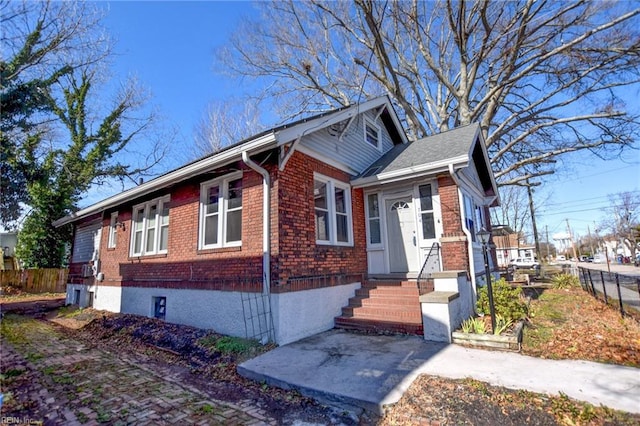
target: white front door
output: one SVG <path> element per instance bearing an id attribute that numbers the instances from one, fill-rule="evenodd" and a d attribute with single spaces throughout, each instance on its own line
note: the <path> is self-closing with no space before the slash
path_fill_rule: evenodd
<path id="1" fill-rule="evenodd" d="M 387 234 L 389 254 L 389 262 L 390 272 L 406 272 L 418 270 L 418 254 L 416 228 L 412 196 L 405 197 L 386 200 L 387 226 Z"/>

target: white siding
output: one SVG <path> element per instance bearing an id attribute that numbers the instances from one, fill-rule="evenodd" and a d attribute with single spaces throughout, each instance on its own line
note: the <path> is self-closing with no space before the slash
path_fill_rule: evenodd
<path id="1" fill-rule="evenodd" d="M 72 263 L 78 263 L 87 262 L 98 258 L 97 253 L 98 255 L 100 240 L 101 222 L 94 222 L 84 227 L 77 227 L 73 246 Z"/>
<path id="2" fill-rule="evenodd" d="M 345 164 L 359 172 L 363 172 L 367 166 L 368 166 L 393 147 L 393 143 L 390 137 L 380 118 L 375 122 L 381 127 L 382 147 L 382 152 L 364 140 L 364 120 L 361 114 L 354 119 L 341 141 L 339 138 L 340 134 L 328 128 L 324 128 L 303 137 L 301 144 L 306 148 L 316 152 L 322 156 L 330 158 L 339 163 Z M 376 114 L 372 111 L 366 113 L 367 117 L 374 119 Z"/>

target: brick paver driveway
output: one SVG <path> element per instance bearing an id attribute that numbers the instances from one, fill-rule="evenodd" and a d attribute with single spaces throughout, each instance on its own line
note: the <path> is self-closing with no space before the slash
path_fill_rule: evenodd
<path id="1" fill-rule="evenodd" d="M 107 424 L 119 425 L 204 424 L 234 424 L 251 425 L 276 423 L 248 404 L 240 406 L 214 400 L 199 390 L 179 382 L 163 371 L 156 371 L 139 363 L 133 359 L 86 346 L 82 343 L 58 332 L 52 324 L 20 316 L 10 315 L 2 320 L 2 338 L 0 342 L 2 379 L 1 391 L 4 395 L 5 403 L 2 410 L 2 424 L 9 422 L 42 422 L 47 425 L 84 425 Z"/>

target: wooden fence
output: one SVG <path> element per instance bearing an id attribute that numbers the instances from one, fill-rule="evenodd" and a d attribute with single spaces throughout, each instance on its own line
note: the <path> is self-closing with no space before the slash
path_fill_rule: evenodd
<path id="1" fill-rule="evenodd" d="M 25 270 L 4 270 L 0 271 L 0 283 L 2 287 L 7 286 L 18 288 L 27 293 L 62 293 L 66 291 L 66 286 L 69 269 L 27 269 Z"/>

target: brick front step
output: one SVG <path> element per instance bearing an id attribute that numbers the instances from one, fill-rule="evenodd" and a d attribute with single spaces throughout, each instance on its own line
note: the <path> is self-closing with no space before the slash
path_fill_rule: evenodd
<path id="1" fill-rule="evenodd" d="M 335 324 L 336 328 L 369 332 L 382 332 L 418 335 L 423 335 L 423 328 L 422 323 L 398 322 L 371 319 L 347 317 L 337 317 L 335 320 Z"/>
<path id="2" fill-rule="evenodd" d="M 409 296 L 389 296 L 385 297 L 381 296 L 375 297 L 357 296 L 350 299 L 348 306 L 353 307 L 389 307 L 387 306 L 408 307 L 414 308 L 419 303 L 418 300 L 415 296 L 407 297 Z"/>
<path id="3" fill-rule="evenodd" d="M 349 301 L 349 305 L 342 308 L 342 316 L 335 318 L 335 327 L 339 328 L 364 331 L 417 334 L 422 334 L 422 315 L 419 300 L 419 291 L 415 281 L 385 280 L 367 280 L 363 285 Z"/>
<path id="4" fill-rule="evenodd" d="M 365 287 L 356 290 L 356 296 L 369 297 L 378 297 L 401 296 L 408 297 L 412 298 L 418 295 L 418 291 L 417 287 L 412 288 L 406 287 L 390 287 L 381 287 L 369 288 Z"/>
<path id="5" fill-rule="evenodd" d="M 342 308 L 342 316 L 347 317 L 366 318 L 385 319 L 401 321 L 406 320 L 419 322 L 423 319 L 420 310 L 408 308 L 402 309 L 395 307 L 356 307 L 356 308 L 347 306 Z"/>
<path id="6" fill-rule="evenodd" d="M 392 287 L 396 288 L 400 287 L 413 288 L 417 288 L 417 281 L 413 280 L 405 280 L 401 281 L 395 280 L 366 280 L 362 287 L 365 288 L 388 287 Z"/>

